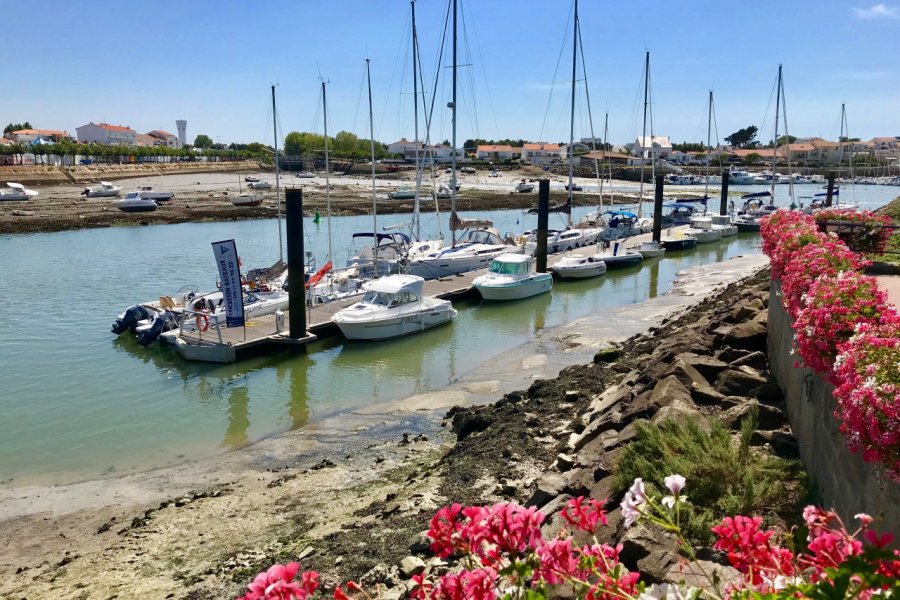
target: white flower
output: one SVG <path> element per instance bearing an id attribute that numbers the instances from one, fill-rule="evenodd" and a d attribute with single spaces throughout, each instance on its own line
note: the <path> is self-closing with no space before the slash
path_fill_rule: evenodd
<path id="1" fill-rule="evenodd" d="M 687 495 L 681 495 L 677 496 L 664 496 L 661 500 L 661 504 L 669 509 L 673 509 L 676 503 L 684 503 L 687 499 Z"/>
<path id="2" fill-rule="evenodd" d="M 644 590 L 637 600 L 688 600 L 698 597 L 699 589 L 691 587 L 692 588 L 682 589 L 673 584 L 655 584 Z"/>
<path id="3" fill-rule="evenodd" d="M 645 491 L 645 487 L 642 478 L 636 478 L 633 483 L 633 484 L 629 490 L 629 492 L 637 503 L 642 504 L 647 502 L 648 498 Z"/>
<path id="4" fill-rule="evenodd" d="M 863 526 L 867 526 L 872 523 L 874 519 L 869 515 L 865 513 L 859 513 L 854 516 L 855 519 L 860 520 Z"/>
<path id="5" fill-rule="evenodd" d="M 625 495 L 621 504 L 622 514 L 625 520 L 625 528 L 630 527 L 641 516 L 642 512 L 640 510 L 644 503 L 636 501 L 630 489 Z"/>
<path id="6" fill-rule="evenodd" d="M 687 480 L 682 476 L 675 473 L 664 478 L 664 483 L 666 487 L 671 493 L 673 496 L 677 497 L 685 486 Z"/>

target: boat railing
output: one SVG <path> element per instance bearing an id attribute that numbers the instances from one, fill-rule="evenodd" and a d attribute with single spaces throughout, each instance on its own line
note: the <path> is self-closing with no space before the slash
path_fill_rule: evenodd
<path id="1" fill-rule="evenodd" d="M 214 344 L 225 345 L 222 335 L 220 320 L 217 316 L 205 311 L 198 311 L 186 308 L 179 314 L 179 337 L 189 343 L 204 344 Z M 186 323 L 191 325 L 185 327 Z"/>

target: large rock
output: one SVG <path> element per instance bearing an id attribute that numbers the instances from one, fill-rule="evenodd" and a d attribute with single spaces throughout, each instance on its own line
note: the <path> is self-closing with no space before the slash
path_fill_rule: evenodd
<path id="1" fill-rule="evenodd" d="M 651 392 L 641 394 L 628 406 L 624 410 L 622 414 L 622 422 L 628 422 L 640 418 L 650 418 L 661 408 L 677 401 L 687 404 L 692 404 L 690 394 L 683 384 L 674 376 L 670 375 L 659 381 Z"/>
<path id="2" fill-rule="evenodd" d="M 785 422 L 784 415 L 781 410 L 771 406 L 760 404 L 754 400 L 749 400 L 746 403 L 730 408 L 721 414 L 720 418 L 725 425 L 736 430 L 741 428 L 741 423 L 745 417 L 749 414 L 754 406 L 758 408 L 758 423 L 756 429 L 765 430 L 772 430 L 780 428 Z"/>
<path id="3" fill-rule="evenodd" d="M 673 376 L 681 382 L 685 386 L 689 388 L 693 385 L 709 385 L 708 380 L 693 366 L 681 358 L 676 358 L 672 367 L 665 372 L 664 376 Z"/>
<path id="4" fill-rule="evenodd" d="M 425 569 L 425 561 L 417 556 L 408 556 L 400 561 L 400 573 L 406 578 L 422 573 Z"/>
<path id="5" fill-rule="evenodd" d="M 552 471 L 547 471 L 536 481 L 536 488 L 532 495 L 525 504 L 527 506 L 535 506 L 539 508 L 543 506 L 556 497 L 565 489 L 566 483 L 566 479 L 562 474 Z"/>
<path id="6" fill-rule="evenodd" d="M 690 393 L 693 400 L 697 403 L 705 405 L 715 405 L 720 403 L 725 396 L 717 391 L 709 385 L 695 385 L 697 384 L 691 386 Z"/>
<path id="7" fill-rule="evenodd" d="M 715 387 L 721 393 L 727 396 L 748 396 L 756 389 L 767 383 L 767 379 L 748 367 L 741 367 L 737 369 L 729 369 L 721 373 L 716 381 Z"/>
<path id="8" fill-rule="evenodd" d="M 611 363 L 617 361 L 621 356 L 623 352 L 620 348 L 608 347 L 597 352 L 594 357 L 594 363 Z"/>
<path id="9" fill-rule="evenodd" d="M 766 354 L 760 351 L 755 351 L 742 357 L 736 359 L 730 363 L 731 367 L 747 366 L 759 371 L 765 369 L 768 365 Z"/>
<path id="10" fill-rule="evenodd" d="M 665 581 L 688 587 L 694 587 L 706 590 L 723 590 L 730 584 L 737 584 L 741 579 L 741 574 L 735 568 L 709 561 L 700 560 L 692 562 L 680 562 L 671 566 L 664 576 Z"/>
<path id="11" fill-rule="evenodd" d="M 642 580 L 652 583 L 662 582 L 667 573 L 677 561 L 677 552 L 678 542 L 674 536 L 665 532 L 656 525 L 649 525 L 643 522 L 639 522 L 625 530 L 620 540 L 622 547 L 620 554 L 620 560 L 630 570 L 639 570 L 642 574 Z"/>
<path id="12" fill-rule="evenodd" d="M 751 444 L 756 445 L 761 445 L 768 444 L 776 455 L 786 458 L 794 459 L 799 458 L 799 446 L 797 440 L 792 434 L 777 430 L 771 431 L 765 431 L 759 430 L 754 432 L 751 440 Z"/>
<path id="13" fill-rule="evenodd" d="M 675 358 L 684 362 L 692 367 L 697 371 L 708 381 L 714 381 L 720 373 L 728 368 L 728 364 L 712 356 L 700 355 L 693 353 L 683 353 L 676 356 Z"/>
<path id="14" fill-rule="evenodd" d="M 767 329 L 765 324 L 760 322 L 756 319 L 748 321 L 735 326 L 731 331 L 724 335 L 723 342 L 733 348 L 744 349 L 754 351 L 765 351 L 767 344 Z"/>
<path id="15" fill-rule="evenodd" d="M 587 410 L 587 416 L 588 422 L 592 421 L 606 412 L 613 409 L 617 403 L 628 403 L 634 397 L 630 386 L 622 385 L 613 385 L 600 394 L 592 398 Z"/>
<path id="16" fill-rule="evenodd" d="M 692 402 L 686 402 L 680 399 L 672 403 L 661 408 L 653 417 L 650 422 L 655 425 L 667 421 L 673 421 L 685 425 L 689 423 L 695 423 L 705 430 L 706 426 L 706 421 L 703 415 Z"/>

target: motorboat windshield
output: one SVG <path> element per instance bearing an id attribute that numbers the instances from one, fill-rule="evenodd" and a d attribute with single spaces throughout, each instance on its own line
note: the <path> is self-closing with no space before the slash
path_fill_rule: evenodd
<path id="1" fill-rule="evenodd" d="M 527 273 L 529 266 L 527 262 L 509 262 L 494 260 L 491 264 L 489 270 L 492 273 L 504 275 L 513 275 Z"/>
<path id="2" fill-rule="evenodd" d="M 394 294 L 383 292 L 379 292 L 372 290 L 365 292 L 361 302 L 378 306 L 389 306 L 394 297 Z"/>
<path id="3" fill-rule="evenodd" d="M 498 234 L 492 231 L 481 229 L 469 231 L 464 241 L 468 243 L 475 243 L 491 245 L 501 245 L 503 243 Z"/>

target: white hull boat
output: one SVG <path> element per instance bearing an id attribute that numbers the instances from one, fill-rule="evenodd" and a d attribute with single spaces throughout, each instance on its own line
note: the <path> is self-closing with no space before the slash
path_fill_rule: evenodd
<path id="1" fill-rule="evenodd" d="M 727 215 L 711 215 L 710 218 L 712 223 L 711 225 L 712 229 L 720 231 L 723 238 L 728 237 L 736 236 L 738 232 L 738 228 L 731 223 L 731 218 Z"/>
<path id="2" fill-rule="evenodd" d="M 314 173 L 303 171 L 305 172 L 300 172 L 296 174 L 296 177 L 301 178 L 314 178 L 315 174 Z"/>
<path id="3" fill-rule="evenodd" d="M 89 198 L 100 197 L 114 197 L 119 195 L 122 189 L 120 186 L 116 186 L 109 182 L 101 181 L 99 186 L 86 188 L 81 194 Z"/>
<path id="4" fill-rule="evenodd" d="M 248 187 L 255 190 L 271 189 L 272 185 L 265 181 L 258 181 L 249 183 Z"/>
<path id="5" fill-rule="evenodd" d="M 433 279 L 451 275 L 455 275 L 487 267 L 495 257 L 505 253 L 516 252 L 517 248 L 504 243 L 494 228 L 469 230 L 468 236 L 454 247 L 450 247 L 436 250 L 416 260 L 410 260 L 407 264 L 407 273 L 428 279 Z"/>
<path id="6" fill-rule="evenodd" d="M 639 265 L 643 261 L 643 257 L 641 253 L 635 250 L 621 250 L 621 243 L 615 242 L 612 247 L 613 252 L 610 254 L 602 254 L 598 253 L 595 258 L 603 260 L 608 269 L 625 268 L 631 266 Z"/>
<path id="7" fill-rule="evenodd" d="M 756 176 L 746 171 L 738 170 L 733 170 L 729 172 L 729 184 L 736 185 L 750 185 L 756 183 Z"/>
<path id="8" fill-rule="evenodd" d="M 685 235 L 695 238 L 698 243 L 709 243 L 721 240 L 722 236 L 721 230 L 713 229 L 711 219 L 707 217 L 694 217 L 690 227 L 684 230 Z"/>
<path id="9" fill-rule="evenodd" d="M 658 242 L 644 242 L 639 246 L 638 251 L 644 259 L 656 258 L 665 254 L 665 247 Z"/>
<path id="10" fill-rule="evenodd" d="M 139 190 L 141 198 L 153 200 L 157 202 L 165 202 L 170 200 L 174 197 L 174 193 L 167 191 L 157 190 L 152 186 L 141 186 Z"/>
<path id="11" fill-rule="evenodd" d="M 242 193 L 237 196 L 228 198 L 232 204 L 232 205 L 240 207 L 253 207 L 261 205 L 263 201 L 262 196 L 257 194 Z"/>
<path id="12" fill-rule="evenodd" d="M 604 261 L 593 256 L 584 256 L 579 254 L 575 254 L 560 259 L 554 266 L 550 267 L 551 271 L 559 277 L 563 279 L 577 279 L 590 278 L 602 275 L 606 273 L 607 267 Z"/>
<path id="13" fill-rule="evenodd" d="M 519 254 L 502 254 L 493 259 L 488 273 L 475 278 L 473 284 L 483 298 L 490 301 L 503 301 L 523 299 L 552 291 L 552 273 L 535 273 L 531 271 L 533 261 L 532 257 Z"/>
<path id="14" fill-rule="evenodd" d="M 140 197 L 139 192 L 130 192 L 125 198 L 116 201 L 111 204 L 112 207 L 128 213 L 137 212 L 151 212 L 156 210 L 158 206 L 154 200 Z"/>
<path id="15" fill-rule="evenodd" d="M 9 182 L 6 190 L 0 190 L 0 201 L 25 201 L 29 200 L 33 197 L 38 195 L 38 192 L 30 189 L 25 188 L 22 184 Z"/>
<path id="16" fill-rule="evenodd" d="M 336 313 L 332 319 L 347 339 L 354 340 L 384 340 L 403 336 L 419 332 L 451 322 L 458 314 L 449 301 L 435 298 L 422 296 L 424 280 L 420 277 L 405 275 L 391 275 L 368 283 L 368 290 L 360 301 Z"/>
<path id="17" fill-rule="evenodd" d="M 524 179 L 516 186 L 514 191 L 518 193 L 530 193 L 534 191 L 535 186 L 533 184 L 527 183 Z"/>

